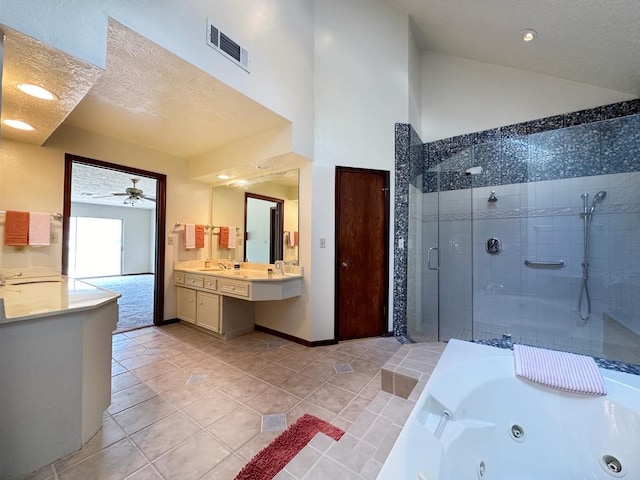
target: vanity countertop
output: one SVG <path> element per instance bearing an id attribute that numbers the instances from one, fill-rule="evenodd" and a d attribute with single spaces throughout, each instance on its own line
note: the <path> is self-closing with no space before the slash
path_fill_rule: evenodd
<path id="1" fill-rule="evenodd" d="M 175 267 L 174 270 L 189 273 L 212 276 L 220 278 L 241 280 L 255 282 L 281 282 L 303 278 L 302 273 L 285 273 L 284 275 L 268 274 L 267 269 L 259 270 L 248 268 L 241 268 L 239 272 L 234 271 L 234 269 L 225 269 L 214 267 L 204 268 L 206 267 Z"/>
<path id="2" fill-rule="evenodd" d="M 78 280 L 64 276 L 58 275 L 54 276 L 32 277 L 22 277 L 8 280 L 4 286 L 0 286 L 0 324 L 63 314 L 95 308 L 111 301 L 117 300 L 121 295 L 115 292 L 100 288 Z"/>

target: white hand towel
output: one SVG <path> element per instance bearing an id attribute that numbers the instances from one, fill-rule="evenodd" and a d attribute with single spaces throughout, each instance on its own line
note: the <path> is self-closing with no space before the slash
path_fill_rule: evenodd
<path id="1" fill-rule="evenodd" d="M 51 216 L 49 213 L 37 212 L 30 212 L 29 219 L 29 245 L 34 246 L 50 246 L 51 224 Z"/>
<path id="2" fill-rule="evenodd" d="M 195 224 L 185 224 L 185 249 L 195 249 L 196 245 Z"/>
<path id="3" fill-rule="evenodd" d="M 228 248 L 233 249 L 231 248 L 235 249 L 237 244 L 237 232 L 238 232 L 237 228 L 233 226 L 229 226 L 229 233 Z"/>
<path id="4" fill-rule="evenodd" d="M 556 351 L 516 344 L 514 348 L 515 371 L 516 375 L 550 387 L 572 392 L 591 395 L 606 395 L 606 390 L 602 376 L 593 358 L 586 356 L 560 351 Z"/>

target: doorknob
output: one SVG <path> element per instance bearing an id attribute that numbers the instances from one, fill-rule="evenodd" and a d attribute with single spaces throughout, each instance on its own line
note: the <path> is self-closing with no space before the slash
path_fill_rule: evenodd
<path id="1" fill-rule="evenodd" d="M 346 261 L 343 261 L 341 265 L 342 265 L 343 268 L 348 268 L 349 265 L 348 264 Z"/>

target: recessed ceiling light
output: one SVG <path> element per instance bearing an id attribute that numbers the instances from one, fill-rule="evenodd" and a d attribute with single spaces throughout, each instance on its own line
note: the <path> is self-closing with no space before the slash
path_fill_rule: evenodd
<path id="1" fill-rule="evenodd" d="M 227 180 L 231 178 L 229 175 L 224 174 L 221 174 L 217 175 L 217 178 L 223 180 Z"/>
<path id="2" fill-rule="evenodd" d="M 522 37 L 523 41 L 527 42 L 531 42 L 532 41 L 536 38 L 537 34 L 536 30 L 530 29 L 526 29 L 522 31 Z"/>
<path id="3" fill-rule="evenodd" d="M 12 128 L 28 131 L 32 131 L 36 129 L 35 128 L 27 123 L 19 120 L 11 119 L 6 119 L 2 122 L 6 125 Z"/>
<path id="4" fill-rule="evenodd" d="M 239 185 L 247 185 L 248 183 L 248 181 L 246 180 L 240 179 L 242 180 L 237 180 L 236 184 Z"/>
<path id="5" fill-rule="evenodd" d="M 271 168 L 271 166 L 269 165 L 264 164 L 260 164 L 256 166 L 258 167 L 257 168 L 262 170 L 266 170 Z"/>
<path id="6" fill-rule="evenodd" d="M 20 90 L 24 93 L 37 98 L 45 100 L 57 100 L 58 98 L 57 96 L 48 90 L 40 86 L 32 84 L 21 83 L 16 86 Z"/>

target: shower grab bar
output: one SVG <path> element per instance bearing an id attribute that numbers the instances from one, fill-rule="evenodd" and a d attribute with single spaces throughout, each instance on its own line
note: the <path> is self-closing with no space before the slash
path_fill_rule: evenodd
<path id="1" fill-rule="evenodd" d="M 530 268 L 537 268 L 558 269 L 566 267 L 566 263 L 563 259 L 555 262 L 547 262 L 535 261 L 525 260 L 524 265 Z"/>
<path id="2" fill-rule="evenodd" d="M 427 268 L 431 270 L 439 270 L 439 248 L 437 247 L 432 247 L 428 249 L 427 256 Z M 438 255 L 438 266 L 434 267 L 432 267 L 431 262 L 431 254 L 434 250 L 437 251 Z"/>

